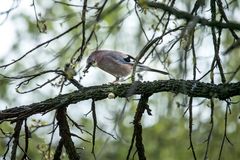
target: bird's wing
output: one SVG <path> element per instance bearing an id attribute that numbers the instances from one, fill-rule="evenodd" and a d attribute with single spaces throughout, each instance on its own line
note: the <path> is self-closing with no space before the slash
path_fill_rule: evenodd
<path id="1" fill-rule="evenodd" d="M 110 58 L 117 63 L 126 64 L 134 64 L 135 60 L 135 58 L 127 54 L 121 53 L 123 52 L 115 51 L 110 51 L 105 55 L 109 58 Z"/>
<path id="2" fill-rule="evenodd" d="M 111 62 L 111 66 L 115 66 L 116 67 L 118 65 L 122 65 L 123 68 L 126 64 L 129 65 L 133 66 L 136 61 L 137 60 L 133 57 L 127 54 L 121 53 L 123 52 L 115 51 L 108 51 L 108 53 L 107 51 L 105 55 L 106 57 L 104 58 L 108 59 L 108 62 Z M 139 63 L 138 63 L 136 67 L 137 71 L 136 69 L 137 72 L 146 71 L 156 72 L 167 75 L 170 73 L 163 71 L 151 68 L 147 66 L 143 65 Z M 109 60 L 110 59 L 112 60 Z"/>

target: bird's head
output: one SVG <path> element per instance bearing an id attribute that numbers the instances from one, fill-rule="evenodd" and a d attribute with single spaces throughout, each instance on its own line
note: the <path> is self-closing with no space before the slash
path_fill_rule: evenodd
<path id="1" fill-rule="evenodd" d="M 87 63 L 85 69 L 82 71 L 85 73 L 87 73 L 89 68 L 92 66 L 94 67 L 97 66 L 97 62 L 98 56 L 96 53 L 92 53 L 87 59 Z"/>

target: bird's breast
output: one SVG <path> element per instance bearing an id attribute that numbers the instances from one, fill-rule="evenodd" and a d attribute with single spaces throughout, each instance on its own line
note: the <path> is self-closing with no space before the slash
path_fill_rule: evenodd
<path id="1" fill-rule="evenodd" d="M 132 70 L 132 65 L 126 64 L 121 64 L 111 63 L 107 62 L 109 63 L 98 63 L 98 67 L 108 73 L 116 77 L 125 77 L 131 74 Z"/>

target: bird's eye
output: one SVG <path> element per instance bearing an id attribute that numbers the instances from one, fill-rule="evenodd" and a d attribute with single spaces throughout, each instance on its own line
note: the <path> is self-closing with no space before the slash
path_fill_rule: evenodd
<path id="1" fill-rule="evenodd" d="M 131 58 L 132 57 L 128 56 L 123 59 L 127 62 L 130 62 Z"/>
<path id="2" fill-rule="evenodd" d="M 96 66 L 97 65 L 96 61 L 92 61 L 91 64 L 92 66 Z"/>

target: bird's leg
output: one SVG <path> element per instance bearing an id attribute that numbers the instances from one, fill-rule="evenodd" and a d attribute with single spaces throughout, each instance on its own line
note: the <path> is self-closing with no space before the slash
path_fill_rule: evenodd
<path id="1" fill-rule="evenodd" d="M 143 80 L 143 76 L 139 73 L 136 75 L 138 76 L 138 80 L 141 81 Z"/>

